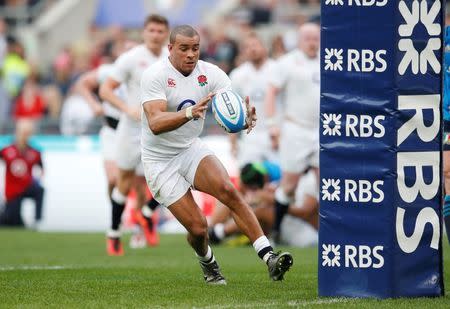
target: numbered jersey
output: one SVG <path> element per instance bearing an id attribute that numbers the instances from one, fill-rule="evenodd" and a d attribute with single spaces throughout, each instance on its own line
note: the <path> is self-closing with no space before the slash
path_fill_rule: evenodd
<path id="1" fill-rule="evenodd" d="M 167 112 L 176 112 L 196 104 L 211 92 L 216 92 L 222 89 L 231 89 L 231 82 L 227 75 L 219 68 L 215 65 L 200 60 L 193 71 L 189 76 L 185 76 L 175 69 L 168 59 L 164 59 L 148 68 L 144 73 L 142 77 L 141 86 L 142 104 L 152 104 L 147 102 L 158 100 L 163 100 L 167 102 Z M 203 119 L 192 120 L 172 131 L 164 133 L 155 136 L 150 129 L 145 115 L 142 115 L 142 134 L 141 138 L 142 152 L 142 156 L 148 160 L 159 160 L 174 156 L 187 149 L 200 134 L 203 128 L 204 123 Z"/>

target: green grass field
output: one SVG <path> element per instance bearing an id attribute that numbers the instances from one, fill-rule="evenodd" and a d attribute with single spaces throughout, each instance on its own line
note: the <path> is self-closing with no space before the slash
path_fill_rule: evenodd
<path id="1" fill-rule="evenodd" d="M 197 260 L 182 235 L 163 235 L 160 247 L 132 250 L 126 247 L 126 255 L 122 257 L 109 257 L 105 254 L 104 234 L 93 234 L 41 233 L 29 231 L 1 229 L 0 237 L 0 308 L 35 308 L 39 307 L 76 308 L 108 308 L 112 307 L 145 308 L 171 307 L 176 308 L 284 308 L 307 307 L 367 308 L 371 307 L 384 308 L 450 308 L 450 297 L 431 299 L 400 299 L 390 300 L 317 298 L 317 249 L 289 249 L 295 258 L 295 264 L 282 283 L 269 281 L 265 265 L 259 260 L 251 247 L 216 247 L 214 251 L 228 282 L 228 286 L 207 286 L 203 281 Z M 445 245 L 445 264 L 449 266 L 450 260 L 449 247 Z M 450 268 L 446 267 L 446 286 L 450 284 Z"/>

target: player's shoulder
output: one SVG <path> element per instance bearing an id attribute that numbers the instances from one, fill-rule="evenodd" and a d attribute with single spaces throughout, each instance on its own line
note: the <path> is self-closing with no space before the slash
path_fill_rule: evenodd
<path id="1" fill-rule="evenodd" d="M 223 70 L 221 69 L 216 65 L 212 63 L 205 61 L 201 60 L 198 60 L 197 66 L 199 71 L 204 72 L 223 72 Z"/>
<path id="2" fill-rule="evenodd" d="M 113 64 L 109 64 L 104 63 L 106 64 L 101 64 L 97 69 L 97 79 L 99 83 L 103 83 L 103 81 L 105 81 L 108 76 L 110 76 L 113 71 L 114 67 Z"/>
<path id="3" fill-rule="evenodd" d="M 247 61 L 247 62 L 242 63 L 242 64 L 235 68 L 230 72 L 230 78 L 237 77 L 237 78 L 247 74 L 251 71 L 252 67 L 251 63 Z"/>
<path id="4" fill-rule="evenodd" d="M 155 62 L 149 66 L 145 69 L 142 75 L 142 80 L 156 80 L 166 75 L 168 69 L 170 68 L 168 64 L 168 60 L 166 59 L 162 59 L 160 60 Z"/>
<path id="5" fill-rule="evenodd" d="M 300 57 L 302 57 L 301 52 L 297 49 L 295 49 L 287 53 L 280 57 L 277 61 L 277 63 L 286 64 L 290 64 Z"/>
<path id="6" fill-rule="evenodd" d="M 145 45 L 141 44 L 140 44 L 122 53 L 118 58 L 119 60 L 120 58 L 123 62 L 125 60 L 130 62 L 138 60 L 137 57 L 143 53 L 145 52 Z"/>
<path id="7" fill-rule="evenodd" d="M 19 154 L 18 150 L 15 144 L 11 144 L 4 147 L 0 150 L 0 152 L 4 158 L 9 159 L 11 159 L 15 157 Z"/>

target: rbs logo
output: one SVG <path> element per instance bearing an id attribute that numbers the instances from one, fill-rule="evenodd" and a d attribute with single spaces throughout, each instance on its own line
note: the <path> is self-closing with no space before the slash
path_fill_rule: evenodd
<path id="1" fill-rule="evenodd" d="M 326 0 L 324 5 L 331 5 L 336 6 L 338 5 L 343 6 L 345 1 L 349 6 L 376 6 L 381 7 L 386 5 L 388 0 Z"/>
<path id="2" fill-rule="evenodd" d="M 377 180 L 373 182 L 366 180 L 358 180 L 346 179 L 343 181 L 343 191 L 341 185 L 341 179 L 328 179 L 324 178 L 322 181 L 322 200 L 327 201 L 342 201 L 342 197 L 345 202 L 374 203 L 381 203 L 384 199 L 384 193 L 382 189 L 384 182 L 383 180 Z M 342 190 L 345 196 L 340 195 Z"/>
<path id="3" fill-rule="evenodd" d="M 384 258 L 382 254 L 384 247 L 382 246 L 376 246 L 372 247 L 365 245 L 353 246 L 355 245 L 347 245 L 343 246 L 343 254 L 341 254 L 342 249 L 341 245 L 328 244 L 322 244 L 322 266 L 329 267 L 361 268 L 373 268 L 378 269 L 384 266 Z"/>
<path id="4" fill-rule="evenodd" d="M 440 150 L 419 152 L 401 151 L 403 142 L 412 137 L 417 139 L 420 144 L 433 143 L 439 137 L 440 125 L 440 94 L 434 95 L 421 95 L 399 96 L 398 101 L 399 111 L 405 110 L 414 111 L 414 115 L 398 129 L 397 138 L 397 145 L 400 150 L 397 154 L 397 187 L 403 206 L 397 206 L 396 219 L 396 233 L 398 245 L 403 252 L 412 253 L 416 251 L 425 233 L 427 224 L 432 226 L 432 235 L 429 247 L 438 251 L 440 234 L 440 219 L 436 210 L 429 206 L 420 205 L 423 201 L 436 200 L 440 199 Z M 411 216 L 415 219 L 413 232 L 405 232 L 405 221 L 411 221 Z M 431 124 L 426 123 L 423 115 L 425 110 L 432 110 L 433 120 Z M 431 171 L 431 179 L 426 179 L 425 170 Z M 414 170 L 414 176 L 407 176 L 406 170 Z M 408 206 L 414 204 L 414 210 L 408 210 Z M 423 208 L 417 213 L 417 207 Z"/>
<path id="5" fill-rule="evenodd" d="M 322 134 L 330 136 L 341 136 L 345 132 L 346 137 L 357 137 L 366 138 L 370 137 L 379 138 L 384 137 L 385 133 L 385 128 L 382 123 L 386 117 L 382 115 L 378 115 L 374 117 L 367 115 L 353 115 L 349 114 L 345 116 L 345 124 L 344 122 L 345 131 L 342 129 L 342 114 L 330 114 L 324 113 L 322 126 L 323 130 Z"/>
<path id="6" fill-rule="evenodd" d="M 374 51 L 367 49 L 358 50 L 356 49 L 348 49 L 348 50 L 332 48 L 325 48 L 325 64 L 324 71 L 338 71 L 359 72 L 377 72 L 377 73 L 386 71 L 387 67 L 387 63 L 386 58 L 387 54 L 387 50 L 380 50 Z"/>

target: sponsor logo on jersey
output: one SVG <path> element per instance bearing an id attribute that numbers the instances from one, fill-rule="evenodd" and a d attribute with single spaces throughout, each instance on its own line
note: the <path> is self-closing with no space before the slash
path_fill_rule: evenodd
<path id="1" fill-rule="evenodd" d="M 168 78 L 167 83 L 167 87 L 174 88 L 176 87 L 176 83 L 174 79 L 172 78 Z"/>

